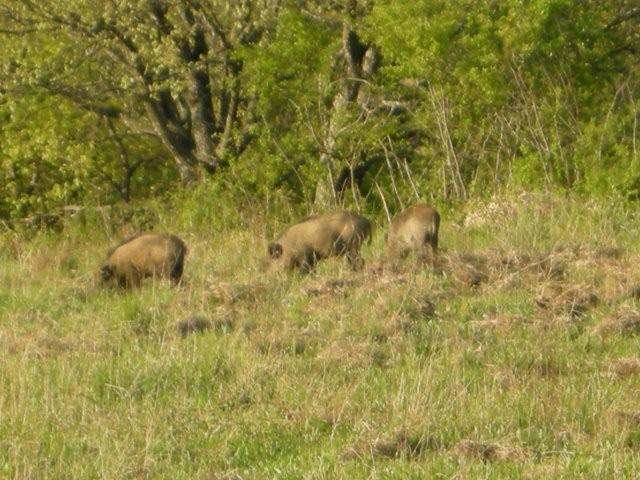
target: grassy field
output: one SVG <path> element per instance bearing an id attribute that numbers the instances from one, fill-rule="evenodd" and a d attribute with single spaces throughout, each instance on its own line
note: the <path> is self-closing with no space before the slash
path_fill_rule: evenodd
<path id="1" fill-rule="evenodd" d="M 190 245 L 184 280 L 179 288 L 152 282 L 131 293 L 94 289 L 94 274 L 115 234 L 70 226 L 62 232 L 31 236 L 7 232 L 0 239 L 0 478 L 120 479 L 135 478 L 208 479 L 351 478 L 632 478 L 640 469 L 640 299 L 640 218 L 632 207 L 551 196 L 528 194 L 443 212 L 440 256 L 432 269 L 410 259 L 396 266 L 383 263 L 383 228 L 377 228 L 372 244 L 364 249 L 367 268 L 353 274 L 342 260 L 329 260 L 309 276 L 266 273 L 263 260 L 268 234 L 283 226 L 275 221 L 251 221 L 246 228 L 223 228 L 162 218 L 154 229 L 175 231 Z M 191 333 L 177 326 L 195 315 L 210 329 Z"/>

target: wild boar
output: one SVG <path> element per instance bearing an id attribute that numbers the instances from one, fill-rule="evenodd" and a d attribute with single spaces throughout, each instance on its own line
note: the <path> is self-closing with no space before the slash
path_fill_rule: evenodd
<path id="1" fill-rule="evenodd" d="M 313 269 L 318 262 L 325 258 L 335 256 L 346 256 L 349 263 L 354 270 L 361 268 L 365 262 L 360 255 L 360 248 L 365 239 L 371 240 L 371 225 L 368 219 L 361 216 L 347 212 L 336 212 L 320 215 L 310 216 L 291 226 L 280 235 L 277 240 L 268 246 L 268 252 L 271 262 L 272 269 L 298 270 L 302 273 L 306 273 Z"/>
<path id="2" fill-rule="evenodd" d="M 406 257 L 411 251 L 423 252 L 427 245 L 430 245 L 433 255 L 437 255 L 438 245 L 438 236 L 440 221 L 440 215 L 435 209 L 425 204 L 415 204 L 398 213 L 391 221 L 387 237 L 387 244 L 389 251 L 392 256 L 398 255 L 402 258 Z"/>
<path id="3" fill-rule="evenodd" d="M 100 285 L 114 283 L 123 288 L 139 286 L 144 278 L 153 277 L 169 279 L 176 285 L 183 275 L 184 259 L 187 249 L 185 243 L 178 237 L 168 234 L 143 234 L 127 238 L 110 250 L 105 261 L 100 268 Z"/>

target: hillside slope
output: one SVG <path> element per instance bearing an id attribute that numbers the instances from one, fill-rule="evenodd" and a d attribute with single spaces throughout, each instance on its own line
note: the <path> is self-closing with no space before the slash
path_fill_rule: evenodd
<path id="1" fill-rule="evenodd" d="M 148 282 L 141 290 L 128 293 L 95 290 L 93 274 L 113 239 L 101 231 L 91 237 L 71 226 L 61 234 L 39 234 L 29 240 L 13 232 L 2 234 L 0 276 L 0 476 L 11 478 L 173 478 L 177 479 L 376 478 L 490 477 L 495 478 L 623 478 L 637 472 L 640 437 L 639 269 L 640 251 L 638 219 L 632 208 L 533 195 L 472 206 L 443 216 L 441 235 L 442 254 L 432 269 L 411 258 L 399 265 L 384 264 L 381 227 L 365 250 L 366 270 L 353 273 L 341 260 L 328 260 L 312 275 L 274 275 L 264 271 L 265 232 L 277 229 L 256 221 L 246 229 L 189 229 L 178 222 L 155 227 L 180 234 L 189 246 L 184 282 L 179 288 Z"/>

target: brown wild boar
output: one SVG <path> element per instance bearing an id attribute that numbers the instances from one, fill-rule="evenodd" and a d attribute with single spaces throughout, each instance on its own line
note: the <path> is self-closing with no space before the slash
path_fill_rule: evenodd
<path id="1" fill-rule="evenodd" d="M 170 279 L 174 284 L 178 283 L 182 276 L 184 265 L 184 259 L 187 249 L 185 243 L 178 237 L 168 234 L 143 234 L 127 238 L 110 250 L 105 261 L 100 268 L 100 284 L 104 285 L 112 283 L 125 288 L 139 286 L 145 277 L 154 277 Z"/>
<path id="2" fill-rule="evenodd" d="M 354 270 L 360 268 L 364 263 L 360 253 L 360 248 L 365 239 L 371 239 L 371 224 L 365 217 L 346 212 L 335 212 L 326 214 L 311 216 L 290 227 L 281 234 L 276 241 L 267 246 L 273 269 L 298 270 L 304 274 L 313 269 L 318 261 L 328 257 L 337 256 L 346 256 L 349 263 Z"/>
<path id="3" fill-rule="evenodd" d="M 433 255 L 437 255 L 438 243 L 438 234 L 440 222 L 440 215 L 435 209 L 424 204 L 415 204 L 398 213 L 391 221 L 387 237 L 387 243 L 389 251 L 392 256 L 398 255 L 402 258 L 406 257 L 411 251 L 424 251 L 427 245 L 430 245 Z"/>

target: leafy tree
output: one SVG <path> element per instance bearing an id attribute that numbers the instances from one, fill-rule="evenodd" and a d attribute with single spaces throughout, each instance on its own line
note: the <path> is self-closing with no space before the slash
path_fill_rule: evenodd
<path id="1" fill-rule="evenodd" d="M 232 2 L 217 0 L 201 1 L 123 0 L 106 2 L 91 0 L 9 1 L 0 8 L 5 32 L 28 39 L 27 46 L 7 53 L 13 79 L 9 87 L 19 89 L 25 85 L 39 88 L 52 95 L 64 97 L 85 110 L 123 122 L 131 132 L 156 136 L 161 141 L 175 163 L 183 181 L 192 181 L 203 171 L 214 173 L 231 157 L 241 154 L 251 139 L 251 126 L 254 121 L 251 111 L 252 100 L 241 80 L 243 62 L 235 55 L 239 48 L 259 43 L 272 23 L 279 4 L 268 0 L 247 0 Z"/>
<path id="2" fill-rule="evenodd" d="M 571 188 L 600 193 L 617 190 L 637 199 L 640 173 L 637 143 L 639 96 L 640 9 L 633 0 L 571 2 L 567 0 L 498 1 L 442 0 L 349 0 L 342 2 L 311 0 L 131 0 L 41 0 L 4 0 L 0 12 L 0 157 L 4 192 L 0 204 L 0 215 L 20 216 L 70 203 L 106 203 L 165 192 L 177 176 L 185 184 L 202 178 L 213 184 L 210 192 L 233 192 L 227 197 L 273 199 L 375 210 L 400 207 L 410 198 L 466 198 L 514 186 Z"/>
<path id="3" fill-rule="evenodd" d="M 593 122 L 601 126 L 608 121 L 612 99 L 624 84 L 633 91 L 638 87 L 628 82 L 638 73 L 634 52 L 638 52 L 640 12 L 632 2 L 570 2 L 563 0 L 480 2 L 456 1 L 379 1 L 368 18 L 368 38 L 380 45 L 388 62 L 383 71 L 387 88 L 397 92 L 409 84 L 415 97 L 415 118 L 425 135 L 419 157 L 425 169 L 425 182 L 432 188 L 440 188 L 443 196 L 467 196 L 470 189 L 491 190 L 515 181 L 530 185 L 559 184 L 569 188 L 583 179 L 587 170 L 594 168 L 579 157 L 585 155 L 584 128 Z M 589 157 L 597 156 L 591 147 Z"/>

